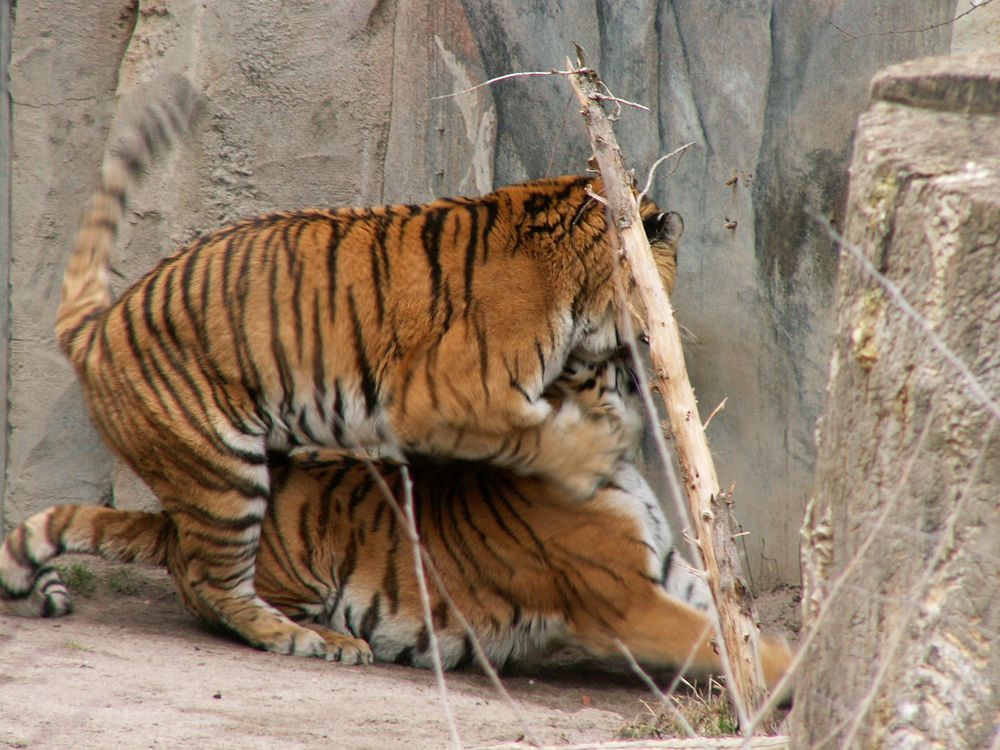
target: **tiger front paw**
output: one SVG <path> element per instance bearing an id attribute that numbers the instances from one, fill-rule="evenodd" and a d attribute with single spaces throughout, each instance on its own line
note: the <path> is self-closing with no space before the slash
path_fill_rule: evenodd
<path id="1" fill-rule="evenodd" d="M 621 421 L 599 413 L 584 413 L 576 403 L 567 400 L 551 418 L 539 427 L 538 453 L 528 470 L 553 480 L 575 499 L 586 500 L 593 496 L 600 487 L 606 485 L 613 477 L 619 462 L 631 449 L 631 438 Z"/>
<path id="2" fill-rule="evenodd" d="M 326 660 L 331 661 L 336 661 L 346 665 L 368 665 L 374 663 L 374 655 L 367 641 L 362 639 L 341 634 L 318 625 L 309 625 L 304 626 L 320 635 L 326 643 Z"/>

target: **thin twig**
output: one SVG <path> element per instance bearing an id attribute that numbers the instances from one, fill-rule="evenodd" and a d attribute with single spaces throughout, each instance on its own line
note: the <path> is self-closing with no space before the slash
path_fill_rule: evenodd
<path id="1" fill-rule="evenodd" d="M 442 95 L 432 97 L 431 100 L 438 100 L 455 97 L 461 95 L 466 94 L 502 81 L 516 78 L 529 77 L 558 76 L 566 76 L 578 74 L 585 74 L 591 71 L 587 68 L 581 68 L 574 70 L 527 71 L 510 73 L 495 77 L 483 82 L 463 90 Z"/>
<path id="2" fill-rule="evenodd" d="M 598 102 L 610 101 L 618 104 L 622 104 L 648 112 L 650 111 L 649 107 L 638 103 L 615 96 L 609 93 L 608 95 L 598 94 L 591 95 L 591 98 Z"/>
<path id="3" fill-rule="evenodd" d="M 588 186 L 585 190 L 585 193 L 593 200 L 605 206 L 605 208 L 608 204 L 606 199 L 596 193 Z"/>
<path id="4" fill-rule="evenodd" d="M 697 733 L 675 704 L 669 700 L 668 695 L 672 690 L 665 694 L 661 691 L 650 676 L 642 668 L 635 659 L 629 648 L 621 641 L 616 639 L 615 644 L 626 659 L 633 671 L 646 685 L 649 689 L 667 709 L 689 737 L 695 737 Z M 696 647 L 689 653 L 686 665 L 680 670 L 679 674 L 683 674 L 691 662 Z"/>
<path id="5" fill-rule="evenodd" d="M 694 142 L 689 142 L 670 152 L 656 160 L 651 166 L 648 172 L 646 183 L 637 198 L 637 202 L 641 203 L 642 199 L 647 195 L 651 187 L 656 170 L 661 163 L 675 156 L 680 156 L 688 149 L 695 145 Z"/>
<path id="6" fill-rule="evenodd" d="M 706 430 L 712 420 L 717 414 L 723 410 L 728 400 L 728 395 L 720 402 L 710 414 L 706 420 L 703 424 L 703 429 Z"/>
<path id="7" fill-rule="evenodd" d="M 537 747 L 542 744 L 537 733 L 533 730 L 519 706 L 503 685 L 495 669 L 488 658 L 475 631 L 448 592 L 440 575 L 432 559 L 424 546 L 418 539 L 419 551 L 425 569 L 430 575 L 442 599 L 469 639 L 477 662 L 493 686 L 508 705 L 519 721 L 524 737 Z M 410 523 L 385 480 L 370 457 L 361 454 L 356 457 L 364 464 L 398 520 L 404 527 L 408 527 Z"/>
<path id="8" fill-rule="evenodd" d="M 404 498 L 403 509 L 408 522 L 405 529 L 411 543 L 414 568 L 425 624 L 428 634 L 430 650 L 441 703 L 450 735 L 452 747 L 456 750 L 461 750 L 462 744 L 450 705 L 438 639 L 435 630 L 430 599 L 427 587 L 421 553 L 421 545 L 414 514 L 412 488 L 408 465 L 403 464 L 400 468 L 403 486 Z"/>
<path id="9" fill-rule="evenodd" d="M 827 21 L 833 27 L 853 40 L 861 38 L 876 36 L 890 36 L 894 35 L 922 33 L 936 29 L 944 26 L 949 25 L 989 4 L 992 0 L 983 0 L 969 9 L 944 21 L 939 22 L 925 27 L 899 30 L 879 31 L 868 32 L 857 34 L 848 31 L 831 21 Z"/>

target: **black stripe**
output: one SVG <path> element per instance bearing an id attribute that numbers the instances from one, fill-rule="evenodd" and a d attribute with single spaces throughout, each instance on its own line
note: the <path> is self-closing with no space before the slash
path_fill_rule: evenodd
<path id="1" fill-rule="evenodd" d="M 201 505 L 191 503 L 177 496 L 171 496 L 171 517 L 179 513 L 194 519 L 198 522 L 222 531 L 243 532 L 260 525 L 263 521 L 263 517 L 250 513 L 246 513 L 236 518 L 222 516 Z M 225 540 L 219 543 L 230 544 L 229 540 Z"/>
<path id="2" fill-rule="evenodd" d="M 400 651 L 393 659 L 394 664 L 405 666 L 413 666 L 414 651 L 412 646 L 407 646 Z"/>
<path id="3" fill-rule="evenodd" d="M 440 263 L 440 242 L 444 224 L 449 212 L 445 209 L 438 209 L 429 212 L 425 215 L 421 238 L 422 243 L 430 270 L 430 306 L 429 313 L 431 325 L 436 322 L 442 279 L 442 269 Z"/>
<path id="4" fill-rule="evenodd" d="M 665 556 L 662 562 L 660 584 L 665 587 L 667 583 L 673 562 L 675 552 L 672 547 Z"/>
<path id="5" fill-rule="evenodd" d="M 253 578 L 254 570 L 254 565 L 252 561 L 250 564 L 238 568 L 228 575 L 219 576 L 213 574 L 207 570 L 201 577 L 189 579 L 188 583 L 190 588 L 196 590 L 207 584 L 214 588 L 220 588 L 226 590 L 231 590 L 236 588 L 249 579 Z M 213 561 L 204 561 L 210 563 Z"/>
<path id="6" fill-rule="evenodd" d="M 345 422 L 344 402 L 344 396 L 340 381 L 339 379 L 335 379 L 334 384 L 335 388 L 334 399 L 333 431 L 334 439 L 337 445 L 344 445 L 345 430 L 347 426 Z"/>
<path id="7" fill-rule="evenodd" d="M 489 261 L 490 235 L 497 221 L 499 210 L 499 203 L 495 200 L 484 201 L 479 204 L 480 208 L 485 212 L 485 220 L 483 228 L 482 243 L 482 256 L 481 263 L 484 265 Z"/>
<path id="8" fill-rule="evenodd" d="M 287 259 L 288 272 L 292 280 L 292 298 L 294 318 L 294 326 L 296 350 L 298 361 L 302 362 L 305 333 L 304 328 L 304 316 L 302 306 L 304 301 L 302 292 L 303 276 L 301 263 L 298 256 L 301 235 L 308 219 L 304 218 L 297 221 L 286 224 L 282 233 L 283 244 L 280 249 L 284 251 Z"/>
<path id="9" fill-rule="evenodd" d="M 424 360 L 425 378 L 427 383 L 428 393 L 430 397 L 432 409 L 436 411 L 439 409 L 440 405 L 438 397 L 437 385 L 438 381 L 436 374 L 439 370 L 437 363 L 440 352 L 441 339 L 437 339 L 432 345 L 425 356 Z"/>
<path id="10" fill-rule="evenodd" d="M 329 321 L 332 330 L 336 317 L 337 287 L 337 266 L 339 245 L 342 237 L 342 220 L 334 215 L 330 220 L 330 237 L 327 248 L 327 268 L 328 278 L 327 282 L 329 293 L 328 307 Z"/>
<path id="11" fill-rule="evenodd" d="M 357 544 L 353 534 L 344 553 L 343 558 L 337 567 L 334 580 L 338 582 L 339 586 L 333 599 L 327 611 L 335 612 L 344 596 L 350 579 L 357 565 Z M 349 617 L 349 608 L 345 613 L 345 621 L 350 628 Z"/>
<path id="12" fill-rule="evenodd" d="M 313 398 L 321 422 L 327 424 L 330 417 L 326 411 L 325 402 L 327 391 L 325 368 L 325 348 L 323 344 L 323 326 L 321 322 L 321 307 L 319 295 L 315 293 L 313 301 L 313 317 L 312 321 L 313 339 Z"/>
<path id="13" fill-rule="evenodd" d="M 281 293 L 280 264 L 277 255 L 281 251 L 280 234 L 272 228 L 264 242 L 264 253 L 263 262 L 269 265 L 268 283 L 269 319 L 271 330 L 271 355 L 278 372 L 279 386 L 281 390 L 281 397 L 278 412 L 283 419 L 291 414 L 295 393 L 294 382 L 281 333 L 281 324 L 280 311 L 285 308 Z"/>
<path id="14" fill-rule="evenodd" d="M 378 324 L 383 324 L 385 313 L 385 301 L 381 265 L 379 261 L 388 263 L 385 246 L 386 232 L 386 221 L 384 217 L 373 215 L 371 219 L 374 235 L 369 246 L 373 290 L 375 298 Z"/>
<path id="15" fill-rule="evenodd" d="M 423 625 L 418 632 L 418 633 L 415 645 L 415 653 L 424 653 L 428 651 L 430 647 L 430 636 L 428 631 L 426 625 Z"/>
<path id="16" fill-rule="evenodd" d="M 119 226 L 119 222 L 113 220 L 103 215 L 97 216 L 89 216 L 86 221 L 86 227 L 93 227 L 102 228 L 117 236 Z"/>
<path id="17" fill-rule="evenodd" d="M 504 365 L 508 375 L 510 387 L 521 394 L 529 404 L 533 404 L 534 400 L 528 392 L 520 383 L 518 380 L 518 373 L 512 370 L 509 363 L 505 357 L 504 360 Z"/>
<path id="18" fill-rule="evenodd" d="M 361 481 L 355 485 L 350 494 L 348 505 L 348 510 L 349 520 L 354 521 L 355 510 L 364 502 L 375 485 L 373 477 L 367 472 Z"/>
<path id="19" fill-rule="evenodd" d="M 391 534 L 392 541 L 386 555 L 385 570 L 382 586 L 388 600 L 390 614 L 398 614 L 400 603 L 400 596 L 398 572 L 396 561 L 399 549 L 400 539 L 399 534 Z M 380 512 L 385 506 L 385 502 L 379 505 Z"/>
<path id="20" fill-rule="evenodd" d="M 472 323 L 474 329 L 473 331 L 479 355 L 480 373 L 481 384 L 486 398 L 486 402 L 489 403 L 491 399 L 491 394 L 489 384 L 488 370 L 489 366 L 489 347 L 486 329 L 481 316 L 476 315 Z"/>
<path id="21" fill-rule="evenodd" d="M 103 194 L 113 199 L 123 211 L 127 204 L 127 196 L 126 191 L 122 188 L 113 188 L 106 186 L 102 186 L 101 191 Z"/>
<path id="22" fill-rule="evenodd" d="M 452 668 L 457 669 L 462 669 L 470 666 L 475 658 L 475 652 L 472 641 L 468 634 L 466 634 L 463 639 L 463 648 L 462 653 L 458 661 L 454 664 Z"/>
<path id="23" fill-rule="evenodd" d="M 366 415 L 370 416 L 374 411 L 377 401 L 377 385 L 365 349 L 365 340 L 363 328 L 352 286 L 348 291 L 348 298 L 351 316 L 357 369 L 361 377 L 361 384 L 365 402 Z"/>
<path id="24" fill-rule="evenodd" d="M 256 402 L 258 413 L 263 417 L 265 413 L 261 399 L 262 380 L 246 336 L 247 327 L 246 320 L 248 298 L 251 290 L 251 280 L 254 275 L 251 269 L 254 254 L 253 233 L 249 231 L 239 235 L 235 235 L 227 239 L 227 252 L 224 278 L 229 275 L 228 268 L 230 259 L 240 258 L 239 269 L 235 275 L 236 281 L 234 294 L 228 295 L 229 284 L 228 279 L 225 285 L 230 302 L 226 306 L 238 364 L 240 371 L 242 385 Z M 235 248 L 233 246 L 237 240 L 242 240 L 242 244 Z"/>
<path id="25" fill-rule="evenodd" d="M 308 411 L 303 407 L 299 409 L 296 422 L 297 426 L 297 431 L 304 435 L 309 442 L 315 445 L 322 445 L 325 441 L 313 431 L 308 422 Z"/>
<path id="26" fill-rule="evenodd" d="M 360 633 L 360 637 L 366 641 L 370 641 L 381 619 L 381 597 L 377 590 L 373 595 L 369 606 L 362 616 L 359 629 Z"/>
<path id="27" fill-rule="evenodd" d="M 468 314 L 473 305 L 473 291 L 475 260 L 479 243 L 478 230 L 478 210 L 476 206 L 467 206 L 466 211 L 469 221 L 468 236 L 466 248 L 464 269 L 465 287 L 464 293 L 466 308 L 465 313 Z"/>

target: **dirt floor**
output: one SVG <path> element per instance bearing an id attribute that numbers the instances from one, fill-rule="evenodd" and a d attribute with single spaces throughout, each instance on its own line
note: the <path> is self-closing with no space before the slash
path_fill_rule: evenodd
<path id="1" fill-rule="evenodd" d="M 93 589 L 89 596 L 75 596 L 76 612 L 68 618 L 35 620 L 0 615 L 0 748 L 126 750 L 137 748 L 190 748 L 226 750 L 445 748 L 449 738 L 433 673 L 391 665 L 356 667 L 262 653 L 204 630 L 183 610 L 167 576 L 156 571 L 114 566 L 89 558 L 67 558 L 70 567 L 96 572 L 83 586 Z M 504 684 L 518 704 L 525 724 L 546 743 L 609 741 L 656 702 L 623 665 L 568 660 L 564 653 L 558 662 L 520 669 L 504 678 Z M 477 747 L 519 739 L 525 731 L 521 720 L 480 673 L 465 672 L 448 675 L 449 700 L 464 747 Z M 795 591 L 783 590 L 761 601 L 761 617 L 776 629 L 795 629 Z"/>

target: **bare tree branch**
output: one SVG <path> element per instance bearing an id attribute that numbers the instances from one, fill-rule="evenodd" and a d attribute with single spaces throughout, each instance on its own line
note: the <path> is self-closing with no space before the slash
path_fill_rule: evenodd
<path id="1" fill-rule="evenodd" d="M 431 101 L 455 97 L 461 95 L 466 94 L 502 81 L 519 78 L 532 77 L 567 76 L 587 72 L 583 69 L 559 70 L 553 70 L 546 71 L 529 71 L 509 73 L 489 79 L 488 80 L 463 90 L 442 95 L 431 97 Z"/>
<path id="2" fill-rule="evenodd" d="M 675 156 L 680 156 L 688 149 L 694 145 L 694 142 L 689 142 L 670 152 L 656 160 L 651 166 L 648 172 L 646 182 L 642 190 L 636 198 L 637 202 L 641 202 L 642 198 L 647 195 L 651 187 L 655 172 L 661 163 Z"/>
<path id="3" fill-rule="evenodd" d="M 922 33 L 952 24 L 958 20 L 984 7 L 994 0 L 982 0 L 965 11 L 944 21 L 921 28 L 867 32 L 854 34 L 829 20 L 829 24 L 852 40 L 869 37 L 878 36 L 886 36 L 912 34 Z"/>

